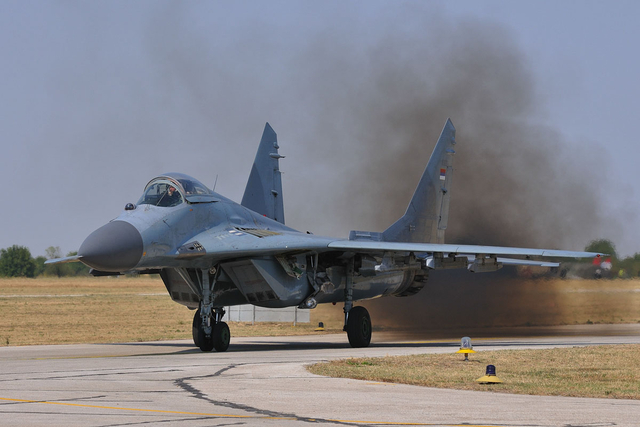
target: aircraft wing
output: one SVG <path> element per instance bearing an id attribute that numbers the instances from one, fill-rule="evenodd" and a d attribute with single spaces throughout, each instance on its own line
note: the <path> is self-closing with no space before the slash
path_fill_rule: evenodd
<path id="1" fill-rule="evenodd" d="M 396 252 L 402 252 L 425 253 L 431 254 L 436 253 L 460 255 L 475 255 L 520 257 L 527 258 L 533 257 L 554 258 L 590 258 L 602 256 L 605 254 L 588 252 L 570 251 L 547 249 L 538 249 L 491 246 L 423 243 L 386 242 L 337 240 L 329 243 L 328 247 L 332 249 L 359 252 L 373 253 Z"/>
<path id="2" fill-rule="evenodd" d="M 489 257 L 496 258 L 497 262 L 507 265 L 531 265 L 551 267 L 559 266 L 557 262 L 535 260 L 541 258 L 591 258 L 604 255 L 597 253 L 554 250 L 472 245 L 466 245 L 348 240 L 343 240 L 283 230 L 270 230 L 237 227 L 223 230 L 209 230 L 195 236 L 172 253 L 156 254 L 155 262 L 145 263 L 143 258 L 142 263 L 148 268 L 182 265 L 189 265 L 192 260 L 198 262 L 214 260 L 218 261 L 237 258 L 311 252 L 351 252 L 355 254 L 366 254 L 380 257 L 390 253 L 404 254 L 409 253 L 420 254 L 427 259 L 427 266 L 434 254 L 441 254 L 445 257 L 465 256 L 471 264 L 476 260 Z M 53 260 L 48 260 L 46 264 L 81 261 L 80 255 Z"/>
<path id="3" fill-rule="evenodd" d="M 45 264 L 51 264 L 68 263 L 73 262 L 80 261 L 82 257 L 77 255 L 73 256 L 70 256 L 61 258 L 51 259 L 45 261 Z"/>
<path id="4" fill-rule="evenodd" d="M 200 258 L 221 260 L 234 258 L 310 252 L 320 253 L 333 251 L 348 252 L 381 256 L 388 253 L 407 253 L 424 254 L 425 258 L 437 253 L 446 256 L 466 256 L 470 262 L 480 258 L 493 257 L 503 264 L 516 265 L 532 265 L 552 267 L 558 266 L 558 262 L 548 261 L 535 261 L 540 258 L 592 258 L 604 255 L 598 253 L 555 250 L 473 245 L 466 245 L 372 241 L 344 240 L 288 231 L 241 228 L 236 228 L 213 232 L 211 230 L 201 233 L 179 248 L 172 258 L 188 260 Z"/>

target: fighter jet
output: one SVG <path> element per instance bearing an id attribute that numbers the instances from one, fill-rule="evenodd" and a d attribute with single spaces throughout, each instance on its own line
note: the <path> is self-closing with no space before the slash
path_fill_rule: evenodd
<path id="1" fill-rule="evenodd" d="M 90 267 L 93 276 L 116 275 L 132 272 L 160 275 L 171 298 L 176 302 L 194 310 L 193 341 L 202 351 L 224 351 L 228 349 L 231 335 L 227 324 L 222 321 L 225 307 L 246 304 L 272 308 L 296 306 L 303 309 L 312 309 L 322 303 L 344 303 L 344 330 L 352 347 L 366 347 L 371 343 L 372 327 L 370 316 L 365 307 L 354 306 L 354 302 L 382 296 L 404 297 L 414 295 L 425 287 L 431 270 L 459 268 L 475 272 L 494 272 L 507 264 L 558 266 L 556 258 L 596 257 L 603 254 L 556 250 L 449 244 L 444 244 L 444 234 L 447 227 L 456 140 L 453 123 L 448 119 L 404 215 L 382 232 L 366 231 L 351 231 L 347 239 L 324 237 L 298 231 L 285 225 L 282 187 L 277 137 L 270 125 L 266 124 L 242 200 L 239 204 L 213 191 L 196 179 L 182 173 L 167 173 L 150 180 L 136 204 L 128 203 L 118 217 L 90 234 L 81 245 L 76 256 L 52 260 L 47 263 L 80 261 Z"/>

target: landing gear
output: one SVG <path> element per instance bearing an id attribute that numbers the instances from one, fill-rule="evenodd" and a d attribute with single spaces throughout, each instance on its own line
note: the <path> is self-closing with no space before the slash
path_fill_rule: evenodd
<path id="1" fill-rule="evenodd" d="M 225 311 L 220 307 L 215 307 L 212 295 L 220 270 L 214 266 L 208 269 L 203 269 L 195 276 L 198 280 L 191 280 L 191 277 L 187 271 L 182 269 L 178 270 L 187 283 L 192 283 L 193 287 L 198 286 L 197 290 L 201 295 L 200 306 L 194 316 L 192 327 L 192 333 L 194 344 L 204 352 L 211 352 L 214 348 L 218 351 L 227 351 L 230 341 L 230 332 L 226 323 L 222 321 Z"/>
<path id="2" fill-rule="evenodd" d="M 208 335 L 206 329 L 205 325 L 211 321 L 203 320 L 200 309 L 198 309 L 194 316 L 192 328 L 192 332 L 194 344 L 198 347 L 204 352 L 210 352 L 214 348 L 213 341 L 213 336 L 211 332 L 211 327 Z"/>
<path id="3" fill-rule="evenodd" d="M 221 319 L 217 321 L 213 318 L 204 321 L 199 308 L 194 315 L 192 328 L 192 332 L 194 344 L 204 352 L 209 352 L 214 349 L 219 352 L 227 351 L 230 343 L 230 330 L 226 323 L 221 321 L 225 311 L 219 309 L 214 312 L 215 318 Z M 207 335 L 206 326 L 207 323 L 213 324 L 209 327 L 210 331 Z"/>
<path id="4" fill-rule="evenodd" d="M 347 332 L 348 339 L 351 346 L 355 348 L 367 347 L 371 343 L 372 327 L 370 316 L 366 308 L 359 306 L 353 308 L 353 286 L 354 262 L 353 257 L 347 265 L 346 273 L 345 300 L 344 310 L 345 318 L 344 326 L 343 330 Z"/>
<path id="5" fill-rule="evenodd" d="M 192 326 L 192 335 L 194 343 L 196 347 L 200 347 L 199 334 L 199 327 L 201 323 L 201 321 L 200 310 L 198 309 L 195 313 Z"/>
<path id="6" fill-rule="evenodd" d="M 359 306 L 354 307 L 348 312 L 347 323 L 345 327 L 350 345 L 355 348 L 360 348 L 369 346 L 371 340 L 372 330 L 372 326 L 370 316 L 366 308 Z"/>
<path id="7" fill-rule="evenodd" d="M 204 328 L 200 325 L 198 329 L 198 337 L 197 335 L 198 347 L 204 352 L 208 352 L 212 351 L 214 347 L 213 336 L 212 334 L 207 335 Z"/>
<path id="8" fill-rule="evenodd" d="M 212 342 L 213 346 L 218 352 L 222 352 L 227 350 L 229 346 L 230 342 L 230 331 L 228 325 L 224 322 L 217 322 L 213 329 L 212 334 Z"/>

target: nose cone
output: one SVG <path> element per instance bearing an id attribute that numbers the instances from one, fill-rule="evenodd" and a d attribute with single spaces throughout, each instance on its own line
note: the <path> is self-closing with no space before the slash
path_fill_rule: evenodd
<path id="1" fill-rule="evenodd" d="M 83 263 L 99 271 L 114 272 L 120 272 L 129 270 L 136 266 L 142 257 L 143 249 L 143 243 L 141 235 L 135 227 L 129 223 L 124 221 L 112 221 L 101 227 L 89 235 L 84 241 L 80 247 L 78 253 Z"/>

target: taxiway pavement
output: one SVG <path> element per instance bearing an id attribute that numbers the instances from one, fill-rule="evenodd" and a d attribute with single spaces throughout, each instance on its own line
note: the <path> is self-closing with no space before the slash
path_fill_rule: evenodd
<path id="1" fill-rule="evenodd" d="M 472 426 L 637 426 L 640 422 L 640 401 L 512 395 L 488 392 L 459 391 L 315 376 L 306 371 L 304 365 L 336 358 L 454 352 L 459 345 L 459 340 L 415 341 L 394 342 L 389 334 L 374 334 L 374 341 L 368 349 L 350 349 L 345 335 L 256 338 L 233 338 L 229 351 L 222 353 L 201 353 L 188 341 L 86 345 L 0 347 L 0 426 L 114 426 L 165 425 L 204 426 L 255 425 L 265 426 L 340 425 L 383 426 L 387 425 Z M 554 331 L 553 336 L 474 339 L 474 348 L 481 350 L 640 343 L 640 325 L 620 325 L 604 329 L 600 324 Z"/>

